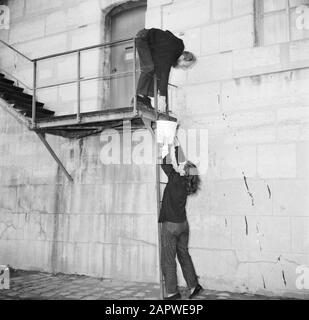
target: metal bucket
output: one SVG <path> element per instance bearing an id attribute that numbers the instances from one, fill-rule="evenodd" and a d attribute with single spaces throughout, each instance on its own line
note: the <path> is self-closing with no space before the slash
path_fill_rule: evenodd
<path id="1" fill-rule="evenodd" d="M 161 120 L 157 121 L 157 142 L 160 144 L 168 145 L 169 144 L 173 144 L 176 134 L 177 126 L 177 122 L 168 121 L 164 120 Z"/>

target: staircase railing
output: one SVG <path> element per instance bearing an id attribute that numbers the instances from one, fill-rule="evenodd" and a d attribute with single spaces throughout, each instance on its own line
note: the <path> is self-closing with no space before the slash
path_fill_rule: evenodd
<path id="1" fill-rule="evenodd" d="M 26 60 L 28 62 L 32 64 L 33 62 L 33 60 L 18 50 L 12 46 L 8 44 L 4 41 L 0 39 L 0 44 L 1 44 L 15 53 L 19 56 Z M 0 65 L 0 71 L 1 71 L 8 75 L 14 80 L 19 83 L 27 89 L 32 91 L 33 87 L 28 84 L 27 84 L 19 78 L 18 78 L 11 73 L 11 72 L 4 68 Z"/>
<path id="2" fill-rule="evenodd" d="M 36 91 L 40 89 L 46 89 L 51 88 L 56 86 L 60 86 L 70 84 L 77 84 L 77 110 L 76 114 L 77 122 L 80 122 L 81 118 L 81 83 L 86 81 L 111 79 L 116 76 L 133 75 L 133 91 L 135 94 L 136 88 L 136 75 L 137 71 L 136 62 L 137 57 L 135 43 L 135 38 L 128 38 L 116 41 L 103 43 L 78 49 L 66 51 L 37 58 L 33 60 L 34 64 L 34 72 L 33 76 L 34 86 L 34 101 L 36 96 Z M 132 41 L 133 47 L 133 70 L 128 72 L 110 74 L 101 76 L 81 78 L 81 53 L 87 51 L 108 47 L 110 47 L 124 43 L 128 43 Z M 73 54 L 77 54 L 77 79 L 72 81 L 68 81 L 54 84 L 40 87 L 37 87 L 37 63 L 46 60 L 57 58 L 63 56 L 71 55 Z M 136 100 L 134 97 L 134 111 L 136 111 Z M 35 119 L 35 118 L 31 120 L 35 123 Z M 35 108 L 35 104 L 34 102 L 33 108 Z"/>
<path id="3" fill-rule="evenodd" d="M 133 77 L 132 85 L 134 101 L 133 108 L 135 113 L 137 108 L 136 89 L 137 71 L 137 52 L 135 42 L 135 38 L 128 38 L 116 41 L 103 43 L 95 45 L 48 55 L 32 59 L 4 41 L 0 40 L 2 44 L 23 58 L 32 63 L 33 68 L 32 81 L 32 88 L 26 85 L 25 86 L 32 91 L 32 125 L 34 129 L 36 125 L 37 95 L 38 90 L 61 86 L 71 84 L 77 84 L 77 100 L 76 121 L 79 123 L 81 119 L 81 83 L 86 81 L 97 80 L 103 80 L 112 79 L 116 77 L 122 77 L 132 75 Z M 114 46 L 126 43 L 131 43 L 133 50 L 133 66 L 132 70 L 125 72 L 116 72 L 116 73 L 99 76 L 82 78 L 81 75 L 81 54 L 84 52 L 97 49 Z M 77 76 L 75 80 L 69 81 L 65 81 L 49 85 L 42 86 L 38 87 L 38 63 L 44 61 L 66 56 L 76 54 L 77 62 Z M 156 112 L 158 112 L 157 97 L 155 97 L 155 106 Z M 168 106 L 165 113 L 169 114 Z M 176 86 L 169 84 L 169 86 L 176 87 Z M 17 80 L 14 76 L 10 74 L 10 75 Z"/>
<path id="4" fill-rule="evenodd" d="M 18 50 L 4 41 L 0 39 L 0 42 L 7 47 L 16 53 L 24 58 L 30 62 L 33 62 L 33 60 L 29 58 L 29 57 L 22 53 Z"/>
<path id="5" fill-rule="evenodd" d="M 123 75 L 133 74 L 133 90 L 134 94 L 136 90 L 136 76 L 137 68 L 136 61 L 137 57 L 135 43 L 135 38 L 129 38 L 127 39 L 123 39 L 116 41 L 103 43 L 91 46 L 84 47 L 79 49 L 71 50 L 54 54 L 44 56 L 32 59 L 28 57 L 12 46 L 8 44 L 4 41 L 0 40 L 1 43 L 8 48 L 27 60 L 32 63 L 33 67 L 33 73 L 32 77 L 33 81 L 32 88 L 27 87 L 32 90 L 32 124 L 34 128 L 36 124 L 36 115 L 37 91 L 40 89 L 46 89 L 65 85 L 70 84 L 77 84 L 77 108 L 76 113 L 77 121 L 80 122 L 81 116 L 81 83 L 85 81 L 104 79 L 108 79 L 115 76 L 120 74 L 115 73 L 103 76 L 99 76 L 86 78 L 81 79 L 81 53 L 86 51 L 108 47 L 121 44 L 123 43 L 132 42 L 133 46 L 133 71 L 123 73 L 119 75 L 125 76 Z M 73 54 L 77 54 L 77 79 L 72 81 L 60 82 L 55 84 L 38 87 L 37 81 L 38 73 L 38 62 L 39 62 L 64 56 L 70 55 Z M 136 98 L 134 98 L 134 111 L 136 111 Z"/>

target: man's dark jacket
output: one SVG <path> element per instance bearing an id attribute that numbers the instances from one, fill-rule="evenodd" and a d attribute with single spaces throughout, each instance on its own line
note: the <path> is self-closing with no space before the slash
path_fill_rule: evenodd
<path id="1" fill-rule="evenodd" d="M 147 36 L 148 44 L 150 48 L 155 68 L 155 71 L 160 81 L 160 85 L 161 91 L 161 95 L 166 95 L 165 88 L 167 89 L 171 67 L 176 65 L 179 58 L 182 54 L 185 48 L 182 40 L 178 38 L 173 34 L 169 31 L 165 31 L 158 29 L 153 28 L 149 30 Z"/>

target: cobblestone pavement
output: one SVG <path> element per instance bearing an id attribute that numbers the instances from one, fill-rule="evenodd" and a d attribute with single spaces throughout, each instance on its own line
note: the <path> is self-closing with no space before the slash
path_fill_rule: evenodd
<path id="1" fill-rule="evenodd" d="M 160 292 L 159 285 L 155 284 L 117 281 L 108 279 L 100 279 L 83 276 L 57 274 L 59 275 L 53 275 L 45 273 L 16 271 L 11 275 L 10 290 L 0 290 L 0 300 L 159 300 L 159 296 Z M 205 290 L 201 295 L 197 297 L 197 300 L 254 300 L 277 299 L 275 298 L 268 298 L 261 296 L 246 294 L 239 294 L 224 292 L 209 291 Z M 182 299 L 187 299 L 189 293 L 183 288 L 181 288 Z"/>

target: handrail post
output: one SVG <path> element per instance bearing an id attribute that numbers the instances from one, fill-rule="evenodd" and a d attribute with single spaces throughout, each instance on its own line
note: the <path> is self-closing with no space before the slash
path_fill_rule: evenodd
<path id="1" fill-rule="evenodd" d="M 81 53 L 82 52 L 78 51 L 77 56 L 77 122 L 79 123 L 81 119 L 80 113 L 81 111 Z"/>
<path id="2" fill-rule="evenodd" d="M 169 99 L 170 95 L 169 94 L 169 90 L 167 90 L 166 101 L 166 115 L 169 116 Z"/>
<path id="3" fill-rule="evenodd" d="M 15 52 L 19 55 L 21 56 L 30 62 L 31 62 L 35 61 L 31 59 L 25 55 L 15 48 L 4 41 L 0 39 L 0 43 L 1 43 L 5 46 L 11 50 Z"/>
<path id="4" fill-rule="evenodd" d="M 156 115 L 156 119 L 158 120 L 158 116 L 159 112 L 158 107 L 158 90 L 157 77 L 155 73 L 154 76 L 154 106 Z"/>
<path id="5" fill-rule="evenodd" d="M 33 91 L 32 108 L 32 126 L 35 127 L 36 123 L 36 104 L 37 82 L 37 62 L 38 61 L 34 60 L 33 65 Z"/>
<path id="6" fill-rule="evenodd" d="M 136 38 L 134 38 L 133 41 L 133 92 L 134 110 L 133 109 L 135 115 L 137 108 L 137 97 L 136 76 L 136 61 L 137 57 L 136 52 Z"/>

